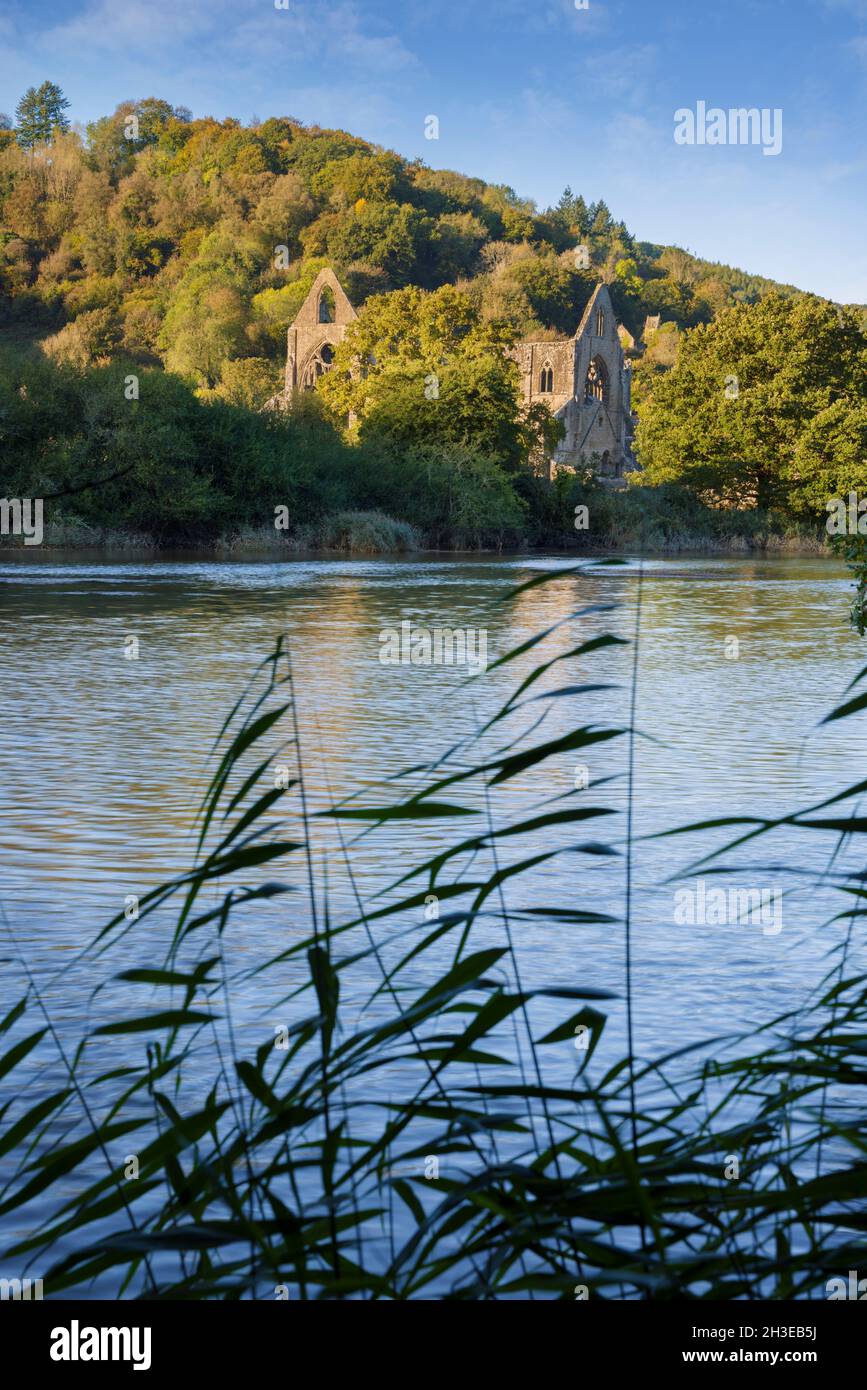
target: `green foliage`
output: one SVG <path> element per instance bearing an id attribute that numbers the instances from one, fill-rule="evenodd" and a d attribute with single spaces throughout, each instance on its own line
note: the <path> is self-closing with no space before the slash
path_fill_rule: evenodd
<path id="1" fill-rule="evenodd" d="M 525 508 L 518 496 L 512 479 L 491 457 L 463 444 L 443 442 L 435 445 L 429 441 L 385 452 L 365 483 L 365 504 L 397 510 L 417 528 L 431 547 L 471 548 L 513 546 L 520 542 L 526 528 Z"/>
<path id="2" fill-rule="evenodd" d="M 152 97 L 141 100 L 122 102 L 113 114 L 90 123 L 86 126 L 88 162 L 95 170 L 105 171 L 114 181 L 132 172 L 135 167 L 135 156 L 149 146 L 157 144 L 175 123 L 187 124 L 192 118 L 186 108 L 173 108 L 169 102 Z"/>
<path id="3" fill-rule="evenodd" d="M 691 490 L 675 482 L 644 486 L 642 472 L 632 474 L 628 488 L 615 491 L 589 479 L 558 479 L 562 498 L 560 512 L 548 522 L 550 536 L 558 528 L 564 534 L 574 525 L 574 508 L 586 504 L 589 514 L 589 528 L 576 534 L 580 545 L 596 550 L 625 550 L 637 553 L 713 552 L 823 553 L 826 539 L 815 518 L 797 519 L 780 510 L 708 506 Z"/>
<path id="4" fill-rule="evenodd" d="M 404 522 L 397 521 L 379 511 L 347 511 L 334 513 L 326 517 L 316 526 L 303 528 L 296 539 L 300 548 L 308 547 L 318 550 L 337 550 L 357 554 L 376 554 L 401 553 L 419 549 L 419 537 L 413 528 Z"/>
<path id="5" fill-rule="evenodd" d="M 217 385 L 196 391 L 178 377 L 121 360 L 84 371 L 59 354 L 56 363 L 3 351 L 0 355 L 0 488 L 3 495 L 46 497 L 46 521 L 64 535 L 123 531 L 164 544 L 215 544 L 274 525 L 277 506 L 289 509 L 289 537 L 311 544 L 335 535 L 344 522 L 333 519 L 341 513 L 380 513 L 391 519 L 392 530 L 365 526 L 366 546 L 382 540 L 388 549 L 403 548 L 411 532 L 414 544 L 469 547 L 517 543 L 524 530 L 524 509 L 509 477 L 488 454 L 454 443 L 411 448 L 377 438 L 350 446 L 329 423 L 316 396 L 302 396 L 292 413 L 258 411 L 279 385 L 273 362 L 254 357 L 224 362 Z M 135 382 L 138 398 L 130 398 L 130 382 Z"/>
<path id="6" fill-rule="evenodd" d="M 743 306 L 726 311 L 714 322 L 686 334 L 674 368 L 655 382 L 651 397 L 641 414 L 637 443 L 646 481 L 652 484 L 678 480 L 701 496 L 728 505 L 782 506 L 794 512 L 811 512 L 846 480 L 865 479 L 864 453 L 858 466 L 858 452 L 864 440 L 864 406 L 867 401 L 867 344 L 852 316 L 832 305 L 804 296 L 794 300 L 776 294 L 751 307 Z"/>
<path id="7" fill-rule="evenodd" d="M 371 299 L 363 315 L 350 325 L 343 341 L 335 349 L 333 370 L 320 382 L 319 391 L 335 422 L 353 419 L 352 433 L 361 440 L 383 439 L 406 446 L 428 442 L 456 444 L 493 457 L 510 470 L 528 463 L 539 442 L 538 416 L 528 421 L 520 398 L 516 367 L 504 353 L 511 336 L 503 324 L 483 320 L 471 297 L 446 285 L 432 293 L 411 287 Z"/>
<path id="8" fill-rule="evenodd" d="M 45 80 L 38 88 L 30 87 L 19 102 L 16 111 L 16 132 L 18 143 L 25 149 L 30 149 L 35 145 L 49 141 L 56 132 L 66 131 L 70 125 L 65 113 L 70 104 L 57 85 Z"/>
<path id="9" fill-rule="evenodd" d="M 409 285 L 431 288 L 458 283 L 469 288 L 486 319 L 507 318 L 515 333 L 574 332 L 593 285 L 600 276 L 609 281 L 615 305 L 632 332 L 639 333 L 645 313 L 660 312 L 683 328 L 710 319 L 729 304 L 755 301 L 772 283 L 634 239 L 602 202 L 589 205 L 568 190 L 556 208 L 541 212 L 510 188 L 401 158 L 348 133 L 305 126 L 288 116 L 245 127 L 233 119 L 192 119 L 188 110 L 154 96 L 122 102 L 113 113 L 87 125 L 85 142 L 66 130 L 63 95 L 50 83 L 26 95 L 17 144 L 0 138 L 0 294 L 13 298 L 34 323 L 44 306 L 59 311 L 69 322 L 106 305 L 104 282 L 110 282 L 119 320 L 112 350 L 163 363 L 207 388 L 217 385 L 224 360 L 254 355 L 282 358 L 287 317 L 299 304 L 294 292 L 316 262 L 334 265 L 357 305 L 373 294 Z M 579 243 L 589 246 L 591 267 L 578 272 L 572 252 Z"/>
<path id="10" fill-rule="evenodd" d="M 121 362 L 84 372 L 0 353 L 0 454 L 3 458 L 2 485 L 9 495 L 60 497 L 58 503 L 46 502 L 49 521 L 56 510 L 92 526 L 120 527 L 165 542 L 213 540 L 240 527 L 273 523 L 275 505 L 288 505 L 294 514 L 314 514 L 317 508 L 312 459 L 321 452 L 323 468 L 338 443 L 323 424 L 317 448 L 301 427 L 228 404 L 229 384 L 204 405 L 181 380 L 154 368 L 142 370 Z M 138 398 L 129 398 L 130 373 L 137 383 Z"/>
<path id="11" fill-rule="evenodd" d="M 329 260 L 340 270 L 356 261 L 381 266 L 393 285 L 406 285 L 418 276 L 417 268 L 424 255 L 430 231 L 430 222 L 419 209 L 393 202 L 377 203 L 362 203 L 344 217 L 328 223 L 324 243 Z"/>
<path id="12" fill-rule="evenodd" d="M 861 637 L 867 632 L 867 537 L 857 534 L 833 535 L 830 542 L 833 550 L 845 560 L 854 581 L 854 589 L 850 609 L 850 623 Z"/>
<path id="13" fill-rule="evenodd" d="M 223 361 L 219 384 L 211 390 L 200 390 L 198 394 L 203 400 L 222 400 L 232 405 L 244 407 L 251 411 L 257 411 L 282 388 L 282 375 L 273 363 L 266 358 L 252 357 L 240 359 L 232 359 Z"/>
<path id="14" fill-rule="evenodd" d="M 792 485 L 788 503 L 794 511 L 820 514 L 832 498 L 846 499 L 851 491 L 863 493 L 867 484 L 867 382 L 864 375 L 867 370 L 867 350 L 859 374 L 853 378 L 850 392 L 836 399 L 807 423 L 798 440 L 791 469 Z"/>

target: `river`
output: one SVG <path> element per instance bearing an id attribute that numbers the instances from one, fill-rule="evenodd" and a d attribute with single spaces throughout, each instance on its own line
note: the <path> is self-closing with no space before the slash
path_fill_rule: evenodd
<path id="1" fill-rule="evenodd" d="M 3 659 L 0 665 L 0 777 L 3 902 L 11 934 L 1 946 L 0 1015 L 23 994 L 24 976 L 14 958 L 24 952 L 63 1043 L 71 1050 L 84 1032 L 115 1012 L 139 1013 L 154 1002 L 134 984 L 95 989 L 122 968 L 158 962 L 165 947 L 168 919 L 142 919 L 116 954 L 95 964 L 79 958 L 80 950 L 125 901 L 191 864 L 193 811 L 206 783 L 211 746 L 229 707 L 281 631 L 293 650 L 309 797 L 315 810 L 362 787 L 364 804 L 383 797 L 382 783 L 407 766 L 433 762 L 494 712 L 532 660 L 606 632 L 633 635 L 640 562 L 567 576 L 500 603 L 513 587 L 541 571 L 570 570 L 576 558 L 477 556 L 310 560 L 261 564 L 182 559 L 139 562 L 39 561 L 25 554 L 0 565 Z M 725 835 L 654 838 L 661 830 L 721 815 L 785 813 L 834 793 L 864 776 L 867 731 L 863 718 L 818 727 L 864 662 L 864 647 L 847 624 L 849 584 L 842 566 L 822 559 L 660 558 L 644 561 L 636 713 L 633 967 L 636 1049 L 643 1056 L 761 1023 L 801 1001 L 828 969 L 841 928 L 825 925 L 840 902 L 783 866 L 822 871 L 833 843 L 786 829 L 743 850 L 736 885 L 785 892 L 779 924 L 677 921 L 675 876 Z M 554 796 L 591 799 L 618 812 L 582 835 L 623 847 L 628 740 L 589 747 L 582 758 L 566 753 L 497 787 L 491 810 L 499 826 Z M 623 992 L 623 928 L 540 923 L 520 929 L 518 948 L 527 983 L 579 981 Z M 466 685 L 467 670 L 444 665 L 383 664 L 381 634 L 404 623 L 486 631 L 489 665 L 519 642 L 584 606 L 597 610 L 561 627 L 529 656 Z M 263 1014 L 263 979 L 244 981 L 244 968 L 308 930 L 302 897 L 242 916 L 230 939 L 237 1027 L 243 1041 L 259 1041 L 283 1015 Z M 627 725 L 633 648 L 620 645 L 553 668 L 544 686 L 599 682 L 620 687 L 555 701 L 538 740 L 583 723 Z M 507 900 L 623 912 L 623 859 L 563 853 L 506 887 Z M 457 834 L 451 823 L 386 828 L 358 838 L 351 852 L 359 889 L 368 896 Z M 330 820 L 317 821 L 316 866 L 328 869 L 333 918 L 354 912 L 352 894 Z M 502 853 L 505 861 L 575 842 L 575 829 L 535 835 Z M 360 965 L 346 1003 L 360 1011 L 380 979 L 371 960 Z M 614 1000 L 606 1043 L 614 1057 L 623 1044 L 623 1007 Z M 714 883 L 699 870 L 681 881 L 702 894 Z M 550 1001 L 550 1027 L 565 1013 L 562 1002 Z M 40 1085 L 35 1053 L 28 1074 Z"/>

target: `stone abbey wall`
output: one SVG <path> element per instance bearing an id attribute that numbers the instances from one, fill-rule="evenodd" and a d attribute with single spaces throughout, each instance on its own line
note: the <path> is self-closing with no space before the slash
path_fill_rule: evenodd
<path id="1" fill-rule="evenodd" d="M 293 390 L 314 388 L 319 375 L 330 368 L 330 349 L 342 340 L 347 326 L 358 316 L 332 270 L 327 268 L 319 273 L 287 334 L 287 357 L 285 379 L 285 393 L 288 400 Z M 326 310 L 331 317 L 326 321 L 322 316 Z"/>
<path id="2" fill-rule="evenodd" d="M 518 364 L 524 400 L 529 404 L 540 402 L 564 423 L 565 435 L 549 462 L 549 470 L 592 468 L 601 478 L 617 486 L 634 465 L 631 450 L 630 368 L 625 361 L 609 291 L 601 283 L 592 294 L 574 338 L 523 340 L 509 353 Z M 358 316 L 331 269 L 321 270 L 288 332 L 284 397 L 279 403 L 286 407 L 296 389 L 314 389 L 319 376 L 330 369 L 334 347 L 343 339 L 348 325 Z"/>
<path id="3" fill-rule="evenodd" d="M 551 461 L 552 467 L 578 469 L 592 466 L 599 476 L 616 485 L 634 465 L 630 445 L 631 432 L 630 369 L 624 357 L 614 311 L 607 288 L 600 284 L 590 299 L 574 339 L 530 340 L 518 344 L 512 353 L 519 366 L 523 394 L 528 403 L 543 402 L 564 425 L 566 432 Z"/>

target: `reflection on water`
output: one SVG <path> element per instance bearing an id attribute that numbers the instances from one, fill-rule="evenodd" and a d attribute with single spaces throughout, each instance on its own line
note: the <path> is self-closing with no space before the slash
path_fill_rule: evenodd
<path id="1" fill-rule="evenodd" d="M 443 666 L 381 665 L 379 632 L 409 619 L 418 625 L 487 628 L 490 662 L 530 634 L 589 604 L 620 604 L 556 632 L 541 651 L 552 654 L 605 630 L 632 635 L 635 567 L 531 590 L 506 606 L 496 600 L 534 571 L 574 561 L 464 560 L 326 561 L 280 565 L 223 564 L 7 565 L 0 570 L 3 627 L 0 838 L 7 908 L 35 956 L 80 945 L 123 901 L 189 863 L 191 811 L 204 786 L 210 748 L 224 715 L 279 632 L 288 634 L 294 658 L 313 801 L 390 777 L 406 766 L 432 760 L 475 729 L 517 682 L 510 667 L 465 687 L 466 672 Z M 643 834 L 721 813 L 775 814 L 857 779 L 864 747 L 853 723 L 818 732 L 816 725 L 860 665 L 859 644 L 846 626 L 846 576 L 825 561 L 652 561 L 645 569 L 637 725 L 656 741 L 640 740 L 637 759 L 638 831 Z M 678 996 L 694 1019 L 724 986 L 720 964 L 672 929 L 670 909 L 648 916 L 637 967 L 677 977 Z M 577 723 L 625 724 L 629 715 L 625 689 L 562 703 L 548 737 Z M 628 683 L 631 653 L 617 648 L 557 669 L 549 685 L 601 680 Z M 566 792 L 574 784 L 575 758 L 562 757 L 558 788 L 555 765 L 498 793 L 497 816 L 508 819 L 509 801 Z M 683 841 L 648 844 L 638 852 L 640 881 L 657 884 L 696 855 Z M 583 867 L 546 865 L 546 889 L 567 904 L 581 898 Z M 584 757 L 591 779 L 624 771 L 623 740 Z M 355 863 L 372 880 L 391 871 L 379 834 L 375 856 L 361 840 Z M 443 842 L 444 831 L 414 828 L 409 837 L 418 855 Z M 605 865 L 591 869 L 616 897 L 621 870 Z M 125 659 L 125 638 L 138 638 L 138 660 Z M 783 976 L 799 968 L 774 946 Z M 595 942 L 598 965 L 604 964 L 605 942 Z"/>
<path id="2" fill-rule="evenodd" d="M 33 564 L 28 560 L 0 566 L 3 658 L 0 668 L 0 854 L 8 919 L 46 993 L 57 1029 L 71 1047 L 105 1008 L 143 1012 L 141 986 L 93 994 L 105 974 L 161 958 L 160 925 L 143 922 L 104 970 L 68 961 L 125 902 L 191 862 L 191 813 L 205 785 L 211 746 L 225 714 L 280 631 L 288 635 L 293 654 L 311 799 L 315 806 L 440 756 L 488 719 L 538 653 L 466 686 L 466 672 L 443 666 L 381 665 L 379 633 L 403 623 L 488 630 L 488 664 L 522 640 L 584 606 L 619 605 L 561 626 L 538 651 L 549 656 L 605 631 L 632 635 L 636 598 L 636 563 L 530 590 L 508 604 L 497 603 L 510 588 L 541 569 L 570 567 L 575 560 L 501 558 L 235 563 Z M 865 733 L 859 721 L 817 728 L 864 659 L 847 622 L 847 576 L 829 561 L 653 560 L 645 568 L 637 718 L 635 831 L 640 836 L 722 814 L 777 814 L 819 799 L 863 777 Z M 718 831 L 691 838 L 642 839 L 636 852 L 636 1049 L 644 1056 L 761 1021 L 800 1001 L 827 968 L 836 929 L 823 925 L 835 907 L 829 896 L 763 868 L 747 869 L 739 884 L 787 888 L 781 933 L 733 924 L 693 927 L 675 922 L 674 876 L 721 839 Z M 520 928 L 518 943 L 526 983 L 581 981 L 621 990 L 624 950 L 619 928 L 539 925 Z M 498 788 L 492 810 L 498 824 L 575 787 L 576 760 L 586 764 L 591 786 L 579 795 L 624 810 L 626 742 L 620 739 L 559 758 Z M 509 901 L 623 911 L 622 862 L 562 853 L 507 890 Z M 583 723 L 626 725 L 632 650 L 618 647 L 555 667 L 546 686 L 616 681 L 621 688 L 555 702 L 538 740 Z M 444 846 L 455 832 L 427 822 L 354 837 L 353 866 L 362 893 L 382 889 L 405 867 Z M 241 920 L 229 944 L 235 971 L 306 933 L 301 896 Z M 783 833 L 742 853 L 741 864 L 821 867 L 830 847 Z M 338 915 L 355 911 L 330 820 L 317 823 L 317 862 L 328 871 Z M 262 982 L 238 986 L 238 1033 L 262 1041 Z M 535 843 L 501 848 L 502 862 L 568 845 L 575 835 L 541 831 Z M 0 1015 L 23 993 L 21 971 L 8 964 L 0 975 Z M 360 967 L 351 1002 L 360 1008 L 379 980 L 372 964 Z M 587 836 L 622 843 L 624 817 L 618 813 Z M 621 1004 L 614 1003 L 607 1045 L 615 1052 L 623 1043 Z M 102 1063 L 122 1064 L 124 1049 L 113 1040 Z M 484 744 L 490 751 L 506 739 L 500 725 Z M 528 729 L 542 711 L 539 704 L 521 716 Z M 126 659 L 129 637 L 138 639 L 138 659 Z M 549 1027 L 563 1014 L 552 1000 Z"/>

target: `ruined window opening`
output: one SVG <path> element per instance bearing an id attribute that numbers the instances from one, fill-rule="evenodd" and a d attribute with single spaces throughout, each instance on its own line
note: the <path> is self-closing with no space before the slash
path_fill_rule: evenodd
<path id="1" fill-rule="evenodd" d="M 606 403 L 608 399 L 608 373 L 605 365 L 601 358 L 595 356 L 590 363 L 585 384 L 585 400 L 589 402 L 595 400 Z"/>
<path id="2" fill-rule="evenodd" d="M 553 393 L 553 369 L 548 363 L 541 369 L 540 380 L 540 393 Z"/>
<path id="3" fill-rule="evenodd" d="M 333 349 L 330 344 L 324 343 L 309 361 L 305 370 L 302 386 L 304 390 L 309 390 L 314 388 L 319 377 L 329 370 L 333 363 Z"/>

